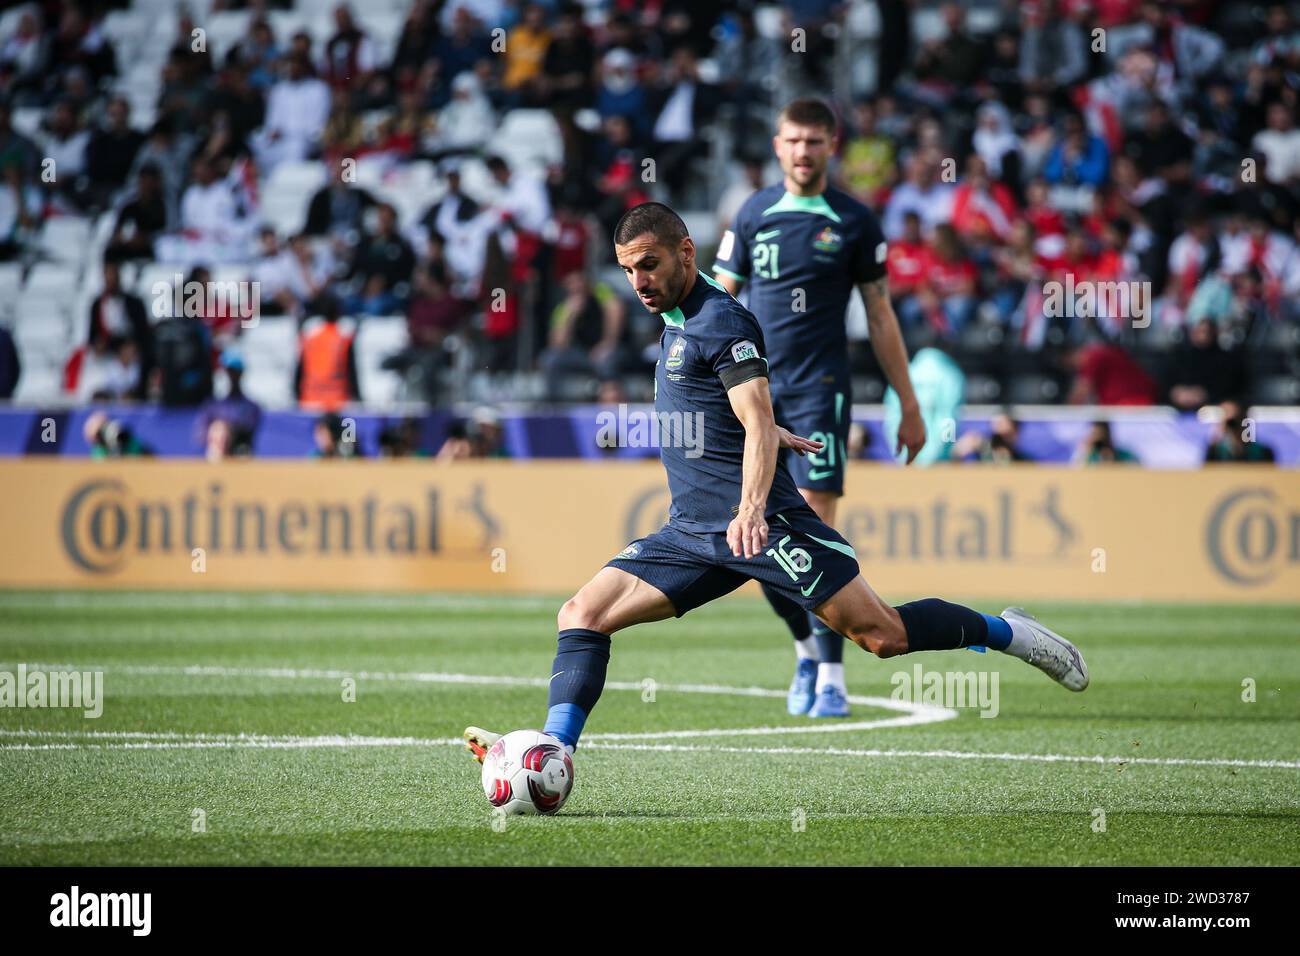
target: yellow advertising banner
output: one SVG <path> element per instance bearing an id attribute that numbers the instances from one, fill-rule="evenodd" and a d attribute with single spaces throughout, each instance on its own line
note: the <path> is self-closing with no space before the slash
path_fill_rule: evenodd
<path id="1" fill-rule="evenodd" d="M 571 592 L 628 543 L 661 527 L 669 505 L 665 477 L 657 462 L 262 462 L 91 461 L 16 459 L 0 463 L 6 545 L 0 553 L 0 587 L 176 588 L 529 592 Z M 1246 466 L 1158 472 L 1123 466 L 1082 470 L 1039 466 L 960 466 L 914 469 L 864 463 L 851 467 L 837 525 L 856 549 L 865 576 L 885 598 L 932 594 L 958 597 L 1285 602 L 1300 600 L 1300 476 L 1292 471 Z"/>

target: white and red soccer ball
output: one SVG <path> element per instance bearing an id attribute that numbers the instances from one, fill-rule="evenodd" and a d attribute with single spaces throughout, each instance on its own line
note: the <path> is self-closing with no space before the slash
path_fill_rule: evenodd
<path id="1" fill-rule="evenodd" d="M 482 765 L 482 782 L 485 794 L 492 805 L 508 814 L 552 814 L 562 806 L 571 791 L 574 777 L 572 758 L 557 738 L 535 730 L 521 730 L 505 734 L 489 748 Z"/>

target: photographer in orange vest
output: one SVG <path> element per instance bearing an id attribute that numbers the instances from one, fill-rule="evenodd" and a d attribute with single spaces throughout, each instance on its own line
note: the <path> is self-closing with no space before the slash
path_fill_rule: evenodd
<path id="1" fill-rule="evenodd" d="M 300 354 L 295 376 L 295 391 L 302 408 L 313 411 L 335 412 L 351 401 L 360 401 L 359 384 L 354 355 L 356 324 L 350 319 L 340 319 L 338 301 L 328 294 L 319 300 L 319 314 L 305 322 L 300 331 Z"/>

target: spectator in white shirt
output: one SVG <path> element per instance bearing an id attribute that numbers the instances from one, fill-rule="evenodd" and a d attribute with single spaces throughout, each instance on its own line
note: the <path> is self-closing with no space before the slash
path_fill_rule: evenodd
<path id="1" fill-rule="evenodd" d="M 71 212 L 80 212 L 87 198 L 86 152 L 91 136 L 90 132 L 79 127 L 76 114 L 69 101 L 63 100 L 54 105 L 38 136 L 38 143 L 43 154 L 43 170 L 48 167 L 53 174 L 52 188 Z"/>
<path id="2" fill-rule="evenodd" d="M 282 161 L 300 161 L 309 157 L 317 147 L 330 113 L 331 99 L 329 86 L 311 74 L 309 61 L 300 54 L 289 59 L 288 76 L 273 85 L 268 98 L 266 118 L 263 128 L 253 137 L 252 144 L 262 175 L 266 176 Z"/>
<path id="3" fill-rule="evenodd" d="M 328 289 L 334 274 L 335 261 L 326 244 L 322 242 L 317 249 L 306 235 L 300 234 L 293 237 L 286 247 L 263 259 L 254 269 L 254 277 L 260 281 L 262 298 L 272 298 L 285 313 L 302 317 L 307 306 Z"/>
<path id="4" fill-rule="evenodd" d="M 452 82 L 450 102 L 439 112 L 435 129 L 423 144 L 425 151 L 436 158 L 472 151 L 485 145 L 496 130 L 497 122 L 490 101 L 483 91 L 482 83 L 476 74 L 466 71 L 457 75 Z"/>
<path id="5" fill-rule="evenodd" d="M 235 171 L 226 179 L 219 178 L 212 163 L 203 156 L 193 161 L 191 183 L 182 196 L 180 215 L 181 233 L 160 237 L 156 244 L 156 252 L 160 261 L 187 267 L 203 262 L 220 264 L 242 261 L 248 258 L 253 227 L 241 197 L 241 184 Z"/>
<path id="6" fill-rule="evenodd" d="M 503 190 L 502 196 L 495 204 L 503 219 L 512 222 L 514 226 L 529 233 L 540 234 L 551 218 L 550 201 L 542 178 L 523 173 L 514 173 L 504 159 L 498 156 L 487 158 L 486 164 L 495 181 Z"/>
<path id="7" fill-rule="evenodd" d="M 48 43 L 41 30 L 35 13 L 30 10 L 22 13 L 15 30 L 0 45 L 0 70 L 10 72 L 11 78 L 8 91 L 11 95 L 23 91 L 39 88 L 48 59 Z"/>
<path id="8" fill-rule="evenodd" d="M 1265 174 L 1273 183 L 1284 184 L 1300 178 L 1300 129 L 1296 129 L 1290 108 L 1280 101 L 1269 104 L 1267 112 L 1267 128 L 1256 134 L 1252 141 L 1252 147 L 1265 155 L 1267 160 Z"/>
<path id="9" fill-rule="evenodd" d="M 886 206 L 882 223 L 886 237 L 891 241 L 903 235 L 905 214 L 910 211 L 916 212 L 920 218 L 924 233 L 928 236 L 937 224 L 950 221 L 955 188 L 955 183 L 940 181 L 938 162 L 929 155 L 918 152 L 911 157 L 907 164 L 906 180 L 895 189 Z"/>

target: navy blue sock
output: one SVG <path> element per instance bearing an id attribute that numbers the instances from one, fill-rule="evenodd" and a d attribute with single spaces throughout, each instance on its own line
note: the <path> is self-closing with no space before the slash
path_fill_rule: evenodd
<path id="1" fill-rule="evenodd" d="M 844 638 L 817 618 L 811 612 L 807 612 L 807 617 L 810 623 L 811 631 L 818 648 L 820 663 L 843 663 Z"/>
<path id="2" fill-rule="evenodd" d="M 984 615 L 969 608 L 933 597 L 896 606 L 907 632 L 908 652 L 931 650 L 944 650 L 975 646 L 989 646 L 990 627 Z"/>
<path id="3" fill-rule="evenodd" d="M 786 596 L 764 584 L 762 588 L 764 595 L 773 609 L 786 623 L 795 641 L 802 640 L 810 636 L 809 614 L 802 607 Z"/>
<path id="4" fill-rule="evenodd" d="M 600 696 L 605 682 L 611 643 L 609 636 L 592 630 L 575 628 L 560 631 L 548 694 L 548 715 L 544 730 L 568 746 L 576 747 L 587 718 Z"/>

